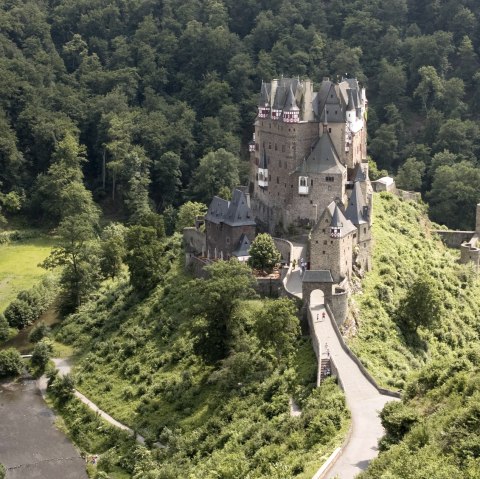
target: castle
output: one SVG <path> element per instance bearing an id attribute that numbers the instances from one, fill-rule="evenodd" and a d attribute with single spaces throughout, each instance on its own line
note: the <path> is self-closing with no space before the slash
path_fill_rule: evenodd
<path id="1" fill-rule="evenodd" d="M 345 297 L 354 268 L 367 271 L 371 266 L 371 226 L 373 193 L 368 176 L 368 164 L 366 150 L 367 131 L 366 124 L 368 105 L 365 89 L 359 87 L 357 79 L 342 79 L 338 84 L 325 77 L 316 92 L 311 82 L 292 78 L 282 78 L 268 83 L 262 83 L 255 127 L 254 140 L 250 143 L 251 161 L 250 189 L 252 210 L 258 224 L 270 233 L 289 231 L 310 231 L 307 257 L 309 273 L 303 278 L 304 283 L 325 283 L 318 286 L 325 292 L 325 302 L 337 292 Z M 344 319 L 347 310 L 342 307 L 339 322 Z"/>
<path id="2" fill-rule="evenodd" d="M 314 91 L 312 81 L 292 78 L 283 78 L 262 84 L 253 140 L 249 145 L 251 157 L 249 192 L 241 188 L 234 191 L 231 203 L 215 196 L 204 219 L 206 233 L 202 234 L 198 225 L 186 231 L 187 261 L 200 252 L 207 258 L 225 259 L 234 256 L 244 259 L 256 227 L 261 230 L 282 235 L 292 231 L 309 232 L 307 255 L 308 270 L 303 277 L 305 295 L 315 288 L 324 291 L 325 300 L 333 309 L 339 323 L 345 319 L 349 286 L 353 270 L 369 270 L 371 265 L 371 226 L 373 193 L 369 179 L 366 146 L 367 133 L 366 126 L 368 104 L 365 91 L 355 79 L 343 79 L 337 83 L 324 78 L 318 90 Z"/>

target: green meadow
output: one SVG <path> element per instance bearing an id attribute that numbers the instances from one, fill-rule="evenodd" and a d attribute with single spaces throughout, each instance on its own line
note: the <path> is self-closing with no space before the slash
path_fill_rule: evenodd
<path id="1" fill-rule="evenodd" d="M 3 312 L 10 302 L 15 298 L 19 291 L 31 288 L 42 276 L 46 274 L 46 271 L 38 266 L 48 255 L 54 245 L 55 239 L 43 236 L 39 237 L 0 245 L 0 312 Z"/>

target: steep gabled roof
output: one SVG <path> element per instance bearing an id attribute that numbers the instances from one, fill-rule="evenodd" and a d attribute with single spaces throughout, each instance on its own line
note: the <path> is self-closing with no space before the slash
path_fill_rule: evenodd
<path id="1" fill-rule="evenodd" d="M 292 88 L 291 84 L 290 86 L 284 108 L 284 110 L 289 111 L 299 111 Z"/>
<path id="2" fill-rule="evenodd" d="M 308 158 L 296 169 L 302 173 L 331 174 L 343 174 L 345 168 L 340 161 L 339 156 L 336 151 L 335 147 L 328 132 L 325 132 L 316 143 Z"/>
<path id="3" fill-rule="evenodd" d="M 237 226 L 256 225 L 250 208 L 245 193 L 239 189 L 234 189 L 233 193 L 232 202 L 215 196 L 212 200 L 204 220 L 217 224 L 224 223 L 231 226 Z"/>
<path id="4" fill-rule="evenodd" d="M 228 201 L 222 198 L 215 196 L 212 200 L 209 206 L 205 219 L 206 220 L 217 224 L 224 221 L 224 218 L 228 210 L 229 205 Z"/>
<path id="5" fill-rule="evenodd" d="M 243 233 L 240 238 L 236 248 L 232 253 L 232 255 L 238 257 L 242 257 L 249 256 L 249 251 L 251 243 L 247 236 Z"/>
<path id="6" fill-rule="evenodd" d="M 253 215 L 248 204 L 246 196 L 244 192 L 236 188 L 233 192 L 233 196 L 231 201 L 229 204 L 228 210 L 225 216 L 224 222 L 229 225 L 233 226 L 248 225 L 256 225 L 256 224 L 253 218 Z"/>
<path id="7" fill-rule="evenodd" d="M 358 181 L 354 183 L 354 187 L 351 194 L 345 214 L 346 218 L 350 220 L 354 225 L 359 225 L 367 222 L 368 218 L 365 218 L 364 215 L 366 205 L 361 189 L 360 184 Z"/>

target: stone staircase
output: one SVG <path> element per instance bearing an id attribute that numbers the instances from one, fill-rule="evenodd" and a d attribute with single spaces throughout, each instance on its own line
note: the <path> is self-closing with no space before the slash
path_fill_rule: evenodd
<path id="1" fill-rule="evenodd" d="M 326 378 L 332 375 L 332 368 L 331 361 L 329 357 L 324 357 L 321 359 L 320 368 L 320 382 L 321 382 Z"/>

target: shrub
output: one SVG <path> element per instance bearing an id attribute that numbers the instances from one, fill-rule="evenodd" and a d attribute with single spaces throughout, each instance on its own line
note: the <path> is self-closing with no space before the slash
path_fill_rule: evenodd
<path id="1" fill-rule="evenodd" d="M 46 276 L 40 284 L 29 290 L 20 291 L 16 299 L 5 309 L 5 316 L 10 326 L 20 329 L 22 329 L 35 321 L 48 307 L 51 303 L 56 293 L 56 283 L 51 277 Z"/>
<path id="2" fill-rule="evenodd" d="M 5 477 L 5 472 L 6 474 L 5 468 L 1 463 L 0 465 L 0 479 L 4 479 Z"/>
<path id="3" fill-rule="evenodd" d="M 9 333 L 9 325 L 7 320 L 4 315 L 0 312 L 0 342 L 5 340 L 8 339 Z"/>
<path id="4" fill-rule="evenodd" d="M 16 299 L 6 308 L 5 312 L 5 316 L 10 326 L 14 327 L 18 329 L 22 329 L 32 323 L 36 318 L 35 311 L 31 304 L 26 301 L 20 299 Z"/>
<path id="5" fill-rule="evenodd" d="M 49 384 L 48 389 L 53 395 L 61 404 L 65 403 L 73 397 L 75 384 L 73 378 L 70 374 L 66 374 L 65 376 L 61 376 L 57 374 Z"/>
<path id="6" fill-rule="evenodd" d="M 33 343 L 37 343 L 44 338 L 49 336 L 51 331 L 49 326 L 42 322 L 39 322 L 41 323 L 35 325 L 31 331 L 29 335 L 29 341 Z"/>
<path id="7" fill-rule="evenodd" d="M 53 351 L 53 347 L 51 341 L 46 338 L 37 343 L 34 348 L 31 360 L 33 365 L 37 366 L 39 368 L 43 371 L 47 364 Z"/>
<path id="8" fill-rule="evenodd" d="M 19 375 L 22 371 L 23 367 L 23 363 L 20 354 L 15 348 L 10 348 L 5 350 L 0 351 L 0 377 L 6 377 Z"/>

